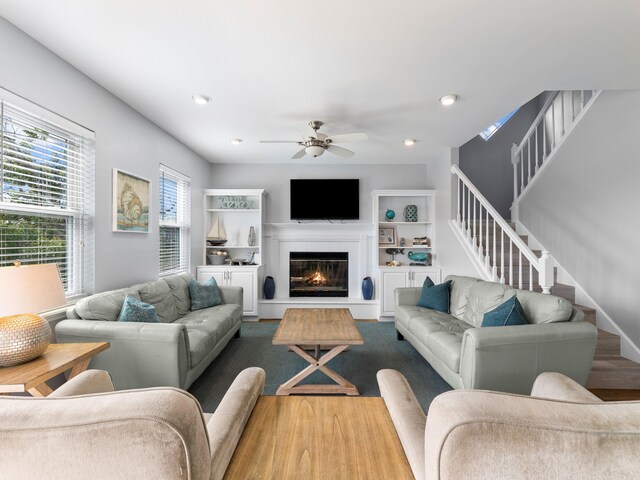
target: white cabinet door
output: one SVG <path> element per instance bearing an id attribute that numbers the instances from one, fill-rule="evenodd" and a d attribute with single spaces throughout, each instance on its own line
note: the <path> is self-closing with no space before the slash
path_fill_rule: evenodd
<path id="1" fill-rule="evenodd" d="M 225 273 L 227 270 L 222 267 L 218 268 L 212 267 L 208 267 L 204 268 L 200 267 L 197 270 L 197 281 L 200 283 L 204 283 L 212 277 L 214 277 L 218 285 L 222 286 L 226 284 L 226 277 Z"/>
<path id="2" fill-rule="evenodd" d="M 394 315 L 395 309 L 395 289 L 409 286 L 409 276 L 407 271 L 382 271 L 382 310 L 381 315 L 386 316 Z"/>
<path id="3" fill-rule="evenodd" d="M 243 288 L 243 315 L 257 315 L 257 297 L 256 293 L 257 277 L 257 272 L 254 270 L 249 271 L 229 270 L 229 277 L 230 279 L 228 284 L 232 286 L 239 286 Z"/>
<path id="4" fill-rule="evenodd" d="M 430 277 L 434 284 L 438 284 L 441 283 L 441 269 L 436 267 L 432 268 L 425 268 L 415 269 L 410 272 L 410 285 L 417 287 L 422 287 L 424 282 L 427 277 Z"/>

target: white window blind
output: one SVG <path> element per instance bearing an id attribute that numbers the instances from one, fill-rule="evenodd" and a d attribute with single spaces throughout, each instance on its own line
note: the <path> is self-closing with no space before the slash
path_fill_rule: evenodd
<path id="1" fill-rule="evenodd" d="M 159 184 L 160 206 L 159 218 L 160 238 L 159 266 L 161 276 L 190 270 L 190 178 L 166 166 L 161 164 Z"/>
<path id="2" fill-rule="evenodd" d="M 67 297 L 83 293 L 92 289 L 93 253 L 91 248 L 85 248 L 92 242 L 91 219 L 93 212 L 94 144 L 93 133 L 22 99 L 0 89 L 0 119 L 2 123 L 0 134 L 0 266 L 7 266 L 19 261 L 25 264 L 58 263 Z"/>

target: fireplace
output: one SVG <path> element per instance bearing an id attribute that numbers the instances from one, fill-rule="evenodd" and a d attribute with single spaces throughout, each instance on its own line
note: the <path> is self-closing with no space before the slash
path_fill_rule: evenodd
<path id="1" fill-rule="evenodd" d="M 290 297 L 348 297 L 348 252 L 290 252 L 290 271 L 289 292 Z"/>

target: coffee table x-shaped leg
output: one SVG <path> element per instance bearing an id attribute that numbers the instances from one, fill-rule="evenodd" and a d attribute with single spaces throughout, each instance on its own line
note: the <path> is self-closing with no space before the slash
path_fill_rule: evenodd
<path id="1" fill-rule="evenodd" d="M 352 396 L 360 395 L 356 386 L 337 373 L 326 366 L 327 363 L 347 348 L 349 345 L 336 345 L 323 355 L 320 355 L 320 345 L 315 345 L 315 356 L 310 355 L 300 345 L 288 345 L 289 348 L 311 364 L 278 388 L 276 395 L 305 394 L 344 394 Z M 314 384 L 296 385 L 317 370 L 319 370 L 336 382 L 338 385 L 324 384 Z"/>

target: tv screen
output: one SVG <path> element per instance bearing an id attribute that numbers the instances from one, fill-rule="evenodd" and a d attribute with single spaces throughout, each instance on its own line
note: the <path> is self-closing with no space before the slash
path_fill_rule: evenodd
<path id="1" fill-rule="evenodd" d="M 337 220 L 354 220 L 359 219 L 359 179 L 291 179 L 290 188 L 290 211 L 292 220 L 316 220 L 320 219 Z"/>

